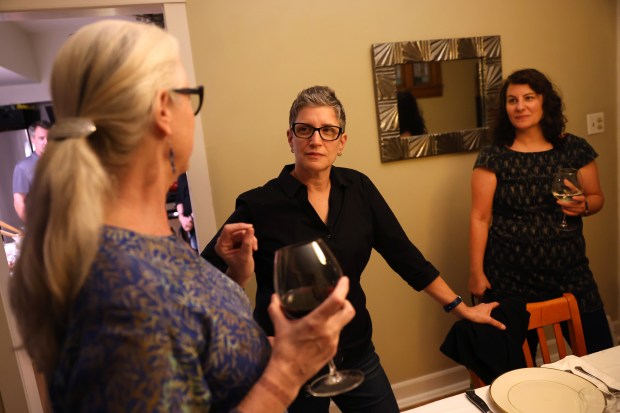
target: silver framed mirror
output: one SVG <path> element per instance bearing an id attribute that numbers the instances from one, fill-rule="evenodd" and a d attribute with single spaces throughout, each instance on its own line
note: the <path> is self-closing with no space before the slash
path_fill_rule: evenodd
<path id="1" fill-rule="evenodd" d="M 489 127 L 494 122 L 497 106 L 497 100 L 502 81 L 501 50 L 500 36 L 476 37 L 412 41 L 372 44 L 373 66 L 381 161 L 386 162 L 452 153 L 474 151 L 490 141 Z M 405 117 L 410 115 L 402 97 L 410 100 L 412 95 L 419 108 L 423 124 L 420 128 L 403 130 L 403 125 L 411 123 Z"/>

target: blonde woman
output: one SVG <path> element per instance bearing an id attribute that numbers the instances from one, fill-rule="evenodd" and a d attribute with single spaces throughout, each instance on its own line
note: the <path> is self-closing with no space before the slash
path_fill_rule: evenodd
<path id="1" fill-rule="evenodd" d="M 339 332 L 355 313 L 346 298 L 349 282 L 345 277 L 327 301 L 303 320 L 287 320 L 275 296 L 269 310 L 277 330 L 272 345 L 253 318 L 235 270 L 253 267 L 252 252 L 257 246 L 251 225 L 228 226 L 222 233 L 220 249 L 228 254 L 231 271 L 230 278 L 194 254 L 188 245 L 171 234 L 164 206 L 167 189 L 187 167 L 193 143 L 195 117 L 202 103 L 202 87 L 191 88 L 181 64 L 176 39 L 155 26 L 110 20 L 83 27 L 63 45 L 52 68 L 51 89 L 57 123 L 50 132 L 48 149 L 40 161 L 28 201 L 30 214 L 21 256 L 11 283 L 11 300 L 26 350 L 47 378 L 53 409 L 57 412 L 283 412 L 303 384 L 335 354 Z"/>

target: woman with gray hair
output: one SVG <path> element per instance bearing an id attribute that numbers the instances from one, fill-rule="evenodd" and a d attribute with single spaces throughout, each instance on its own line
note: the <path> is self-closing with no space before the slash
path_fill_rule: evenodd
<path id="1" fill-rule="evenodd" d="M 270 298 L 274 291 L 273 280 L 274 251 L 284 246 L 298 242 L 321 238 L 334 253 L 346 275 L 350 278 L 350 290 L 348 298 L 356 309 L 355 319 L 342 330 L 339 349 L 334 361 L 339 370 L 355 369 L 363 371 L 366 380 L 352 391 L 332 397 L 342 412 L 363 412 L 390 413 L 399 411 L 391 386 L 373 346 L 371 321 L 360 279 L 373 249 L 377 250 L 397 273 L 416 290 L 423 290 L 456 316 L 502 328 L 506 328 L 489 315 L 497 303 L 483 304 L 470 308 L 452 291 L 433 266 L 410 241 L 390 208 L 369 178 L 358 171 L 334 166 L 334 162 L 343 153 L 347 140 L 345 110 L 332 89 L 322 86 L 314 86 L 300 92 L 290 108 L 287 142 L 296 162 L 284 167 L 279 176 L 262 186 L 240 195 L 236 203 L 236 209 L 226 223 L 252 223 L 259 244 L 254 254 L 257 287 L 255 318 L 270 336 L 275 330 L 268 316 Z M 313 397 L 303 390 L 289 409 L 290 413 L 304 412 L 313 413 L 328 412 L 330 398 Z M 227 250 L 217 235 L 202 252 L 202 256 L 219 267 L 223 271 L 229 268 Z M 240 268 L 233 268 L 234 273 L 241 273 Z M 246 273 L 247 279 L 253 274 Z"/>
<path id="2" fill-rule="evenodd" d="M 195 116 L 201 108 L 203 88 L 191 88 L 180 60 L 177 40 L 156 26 L 109 19 L 80 29 L 62 47 L 52 68 L 51 89 L 57 124 L 50 130 L 50 143 L 39 164 L 27 203 L 30 211 L 22 252 L 10 284 L 11 301 L 25 348 L 47 380 L 54 412 L 283 412 L 301 387 L 335 353 L 340 329 L 354 316 L 351 304 L 345 299 L 349 284 L 344 277 L 329 298 L 305 319 L 287 320 L 276 296 L 268 308 L 277 332 L 271 343 L 251 315 L 249 302 L 241 286 L 193 253 L 189 246 L 171 233 L 164 205 L 168 188 L 187 169 L 193 145 Z M 222 240 L 241 244 L 235 257 L 228 261 L 233 267 L 237 258 L 250 267 L 256 242 L 251 225 L 239 224 L 224 228 Z"/>

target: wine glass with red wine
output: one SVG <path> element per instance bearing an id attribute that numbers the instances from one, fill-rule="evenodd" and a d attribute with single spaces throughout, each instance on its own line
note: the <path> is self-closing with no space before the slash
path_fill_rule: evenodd
<path id="1" fill-rule="evenodd" d="M 279 295 L 285 314 L 291 318 L 300 318 L 306 315 L 323 302 L 332 292 L 342 274 L 340 266 L 332 252 L 321 239 L 295 244 L 278 249 L 275 254 L 274 271 L 274 281 L 275 291 Z M 338 371 L 332 359 L 328 363 L 329 373 L 315 379 L 308 387 L 309 394 L 319 397 L 333 396 L 352 390 L 364 381 L 364 373 L 358 370 L 350 370 Z"/>

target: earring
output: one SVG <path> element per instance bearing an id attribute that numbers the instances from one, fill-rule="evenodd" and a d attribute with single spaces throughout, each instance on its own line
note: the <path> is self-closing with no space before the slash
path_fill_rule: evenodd
<path id="1" fill-rule="evenodd" d="M 294 149 L 292 148 L 290 149 L 291 153 L 294 153 Z"/>
<path id="2" fill-rule="evenodd" d="M 171 169 L 173 174 L 176 174 L 176 168 L 174 160 L 174 154 L 173 149 L 171 144 L 170 143 L 169 154 L 169 158 Z"/>
<path id="3" fill-rule="evenodd" d="M 337 156 L 342 156 L 342 152 L 340 150 L 337 154 Z"/>

